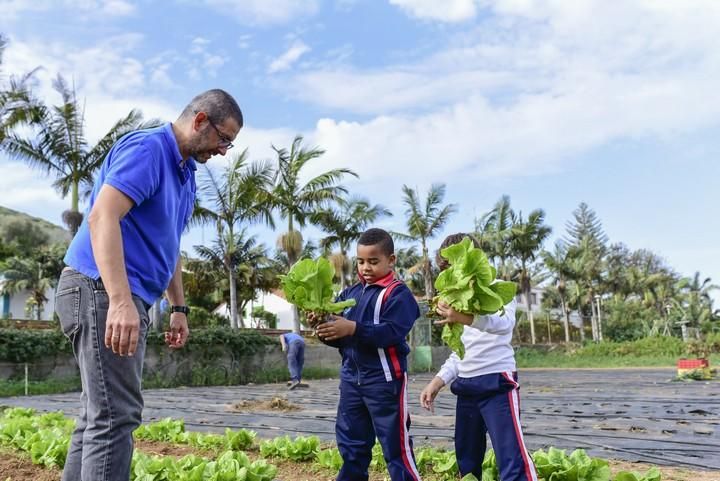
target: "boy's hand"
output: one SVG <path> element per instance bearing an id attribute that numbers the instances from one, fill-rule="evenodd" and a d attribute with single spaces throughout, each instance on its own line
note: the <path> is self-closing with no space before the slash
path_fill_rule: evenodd
<path id="1" fill-rule="evenodd" d="M 470 326 L 473 322 L 474 318 L 471 314 L 467 314 L 457 311 L 448 304 L 440 300 L 435 311 L 445 319 L 433 322 L 437 325 L 442 325 L 450 323 L 458 323 Z"/>
<path id="2" fill-rule="evenodd" d="M 434 400 L 441 389 L 445 384 L 442 378 L 436 376 L 427 385 L 422 391 L 420 395 L 420 403 L 423 408 L 430 411 L 434 414 Z"/>
<path id="3" fill-rule="evenodd" d="M 326 341 L 331 341 L 353 335 L 356 329 L 356 322 L 337 316 L 332 316 L 332 321 L 324 323 L 317 327 L 317 334 L 320 339 Z"/>

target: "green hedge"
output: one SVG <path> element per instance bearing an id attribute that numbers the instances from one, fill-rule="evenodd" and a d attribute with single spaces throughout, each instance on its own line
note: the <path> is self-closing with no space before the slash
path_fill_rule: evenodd
<path id="1" fill-rule="evenodd" d="M 69 342 L 59 329 L 42 330 L 4 328 L 0 330 L 0 362 L 23 363 L 31 363 L 47 357 L 53 357 L 59 354 L 72 353 L 72 349 Z M 214 346 L 223 346 L 235 352 L 246 354 L 251 354 L 256 352 L 266 345 L 276 344 L 275 340 L 251 330 L 232 330 L 226 327 L 191 330 L 191 336 L 187 346 L 182 350 L 190 352 L 201 351 Z M 164 334 L 156 331 L 151 331 L 148 336 L 147 346 L 164 345 Z"/>
<path id="2" fill-rule="evenodd" d="M 72 353 L 71 345 L 59 329 L 45 330 L 2 328 L 0 331 L 0 362 L 23 363 L 27 362 L 29 363 L 40 360 L 45 357 L 52 356 L 62 353 Z"/>

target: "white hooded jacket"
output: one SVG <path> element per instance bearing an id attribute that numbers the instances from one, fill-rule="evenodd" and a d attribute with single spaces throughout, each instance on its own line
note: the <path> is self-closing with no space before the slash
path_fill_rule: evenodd
<path id="1" fill-rule="evenodd" d="M 516 303 L 514 299 L 506 305 L 503 314 L 485 315 L 475 316 L 472 325 L 464 327 L 461 339 L 465 348 L 465 357 L 461 360 L 454 351 L 443 365 L 437 375 L 448 385 L 458 377 L 467 378 L 493 373 L 510 372 L 517 370 L 513 350 L 511 343 L 515 319 Z"/>

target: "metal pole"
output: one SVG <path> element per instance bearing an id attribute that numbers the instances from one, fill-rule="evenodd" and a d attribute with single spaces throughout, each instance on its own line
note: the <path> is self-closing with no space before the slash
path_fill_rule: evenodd
<path id="1" fill-rule="evenodd" d="M 25 383 L 24 390 L 25 396 L 28 396 L 29 391 L 28 370 L 28 364 L 26 363 L 25 362 L 24 367 Z"/>

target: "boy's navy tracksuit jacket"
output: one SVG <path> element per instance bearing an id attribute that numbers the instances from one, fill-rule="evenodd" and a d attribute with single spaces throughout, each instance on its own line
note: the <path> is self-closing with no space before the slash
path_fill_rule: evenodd
<path id="1" fill-rule="evenodd" d="M 382 446 L 392 481 L 410 480 L 420 481 L 412 450 L 412 442 L 409 436 L 410 419 L 407 409 L 407 355 L 410 350 L 405 339 L 420 314 L 417 302 L 407 286 L 395 278 L 393 272 L 372 284 L 367 284 L 362 280 L 341 293 L 337 300 L 356 299 L 356 305 L 345 310 L 341 316 L 357 322 L 355 334 L 326 344 L 339 348 L 342 358 L 340 394 L 336 426 L 337 445 L 345 462 L 338 476 L 337 481 L 367 480 L 372 447 L 376 437 Z"/>

